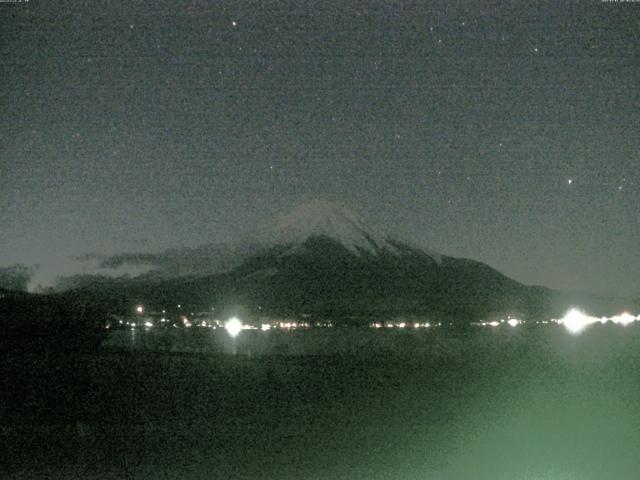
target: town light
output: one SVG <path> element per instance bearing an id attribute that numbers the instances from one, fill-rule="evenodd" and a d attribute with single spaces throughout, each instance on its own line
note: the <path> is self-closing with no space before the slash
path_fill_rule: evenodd
<path id="1" fill-rule="evenodd" d="M 617 324 L 622 324 L 620 325 L 626 326 L 632 323 L 636 320 L 636 318 L 627 312 L 622 313 L 622 314 L 614 316 L 610 318 L 611 321 Z"/>
<path id="2" fill-rule="evenodd" d="M 229 335 L 233 338 L 237 337 L 243 328 L 242 322 L 236 317 L 232 317 L 232 318 L 228 320 L 225 324 L 225 328 Z"/>
<path id="3" fill-rule="evenodd" d="M 577 334 L 581 332 L 591 323 L 591 318 L 577 309 L 571 309 L 563 318 L 561 322 L 569 332 L 573 334 Z"/>

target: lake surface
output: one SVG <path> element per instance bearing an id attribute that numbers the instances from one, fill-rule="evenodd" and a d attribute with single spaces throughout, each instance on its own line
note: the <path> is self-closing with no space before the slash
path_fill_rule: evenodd
<path id="1" fill-rule="evenodd" d="M 223 331 L 200 336 L 196 332 L 174 344 L 153 335 L 129 338 L 131 350 L 113 350 L 114 345 L 125 346 L 126 330 L 109 339 L 105 350 L 96 354 L 42 355 L 23 354 L 7 358 L 2 367 L 0 472 L 3 478 L 278 479 L 635 479 L 640 468 L 640 332 L 639 326 L 594 325 L 579 335 L 571 335 L 560 326 L 476 328 L 465 332 L 355 329 L 323 329 L 304 331 L 243 331 L 236 341 L 237 355 L 224 354 L 235 347 Z M 178 353 L 189 348 L 208 353 Z M 158 352 L 156 343 L 171 351 Z"/>

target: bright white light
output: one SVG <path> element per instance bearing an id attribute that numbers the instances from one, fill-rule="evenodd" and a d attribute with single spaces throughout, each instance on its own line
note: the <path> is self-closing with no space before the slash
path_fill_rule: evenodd
<path id="1" fill-rule="evenodd" d="M 519 320 L 515 319 L 511 318 L 513 319 L 510 319 L 506 322 L 512 327 L 513 327 L 517 326 L 520 322 Z"/>
<path id="2" fill-rule="evenodd" d="M 628 325 L 632 323 L 636 320 L 636 318 L 630 314 L 626 312 L 622 313 L 622 314 L 611 317 L 611 321 L 617 324 L 620 324 L 624 326 Z"/>
<path id="3" fill-rule="evenodd" d="M 589 325 L 596 323 L 605 324 L 610 321 L 615 324 L 626 326 L 636 321 L 638 319 L 627 312 L 611 317 L 602 317 L 600 318 L 589 316 L 576 309 L 572 309 L 562 319 L 558 320 L 554 319 L 550 322 L 564 324 L 567 329 L 572 333 L 578 333 L 580 332 Z"/>
<path id="4" fill-rule="evenodd" d="M 242 322 L 236 317 L 233 317 L 227 321 L 225 325 L 225 328 L 230 336 L 233 338 L 237 337 L 243 328 Z"/>
<path id="5" fill-rule="evenodd" d="M 269 324 L 262 324 L 261 326 L 261 330 L 263 331 L 267 331 L 271 329 L 271 325 Z"/>
<path id="6" fill-rule="evenodd" d="M 136 312 L 140 314 L 144 312 L 144 307 L 142 305 L 138 305 L 136 308 Z"/>
<path id="7" fill-rule="evenodd" d="M 134 322 L 133 322 L 129 325 L 133 328 L 137 327 L 136 326 L 136 323 Z"/>
<path id="8" fill-rule="evenodd" d="M 592 321 L 592 317 L 587 316 L 582 312 L 576 309 L 571 309 L 560 321 L 570 333 L 574 334 L 578 334 L 588 326 Z"/>
<path id="9" fill-rule="evenodd" d="M 153 327 L 153 323 L 149 321 L 145 322 L 144 325 L 145 327 L 149 328 Z"/>
<path id="10" fill-rule="evenodd" d="M 501 324 L 497 321 L 491 321 L 493 322 L 490 322 L 487 324 L 493 327 L 496 327 L 500 325 Z"/>

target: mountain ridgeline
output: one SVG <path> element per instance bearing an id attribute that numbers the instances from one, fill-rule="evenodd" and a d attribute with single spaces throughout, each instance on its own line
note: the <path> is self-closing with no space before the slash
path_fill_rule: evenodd
<path id="1" fill-rule="evenodd" d="M 158 308 L 170 308 L 178 304 L 188 305 L 192 309 L 207 309 L 238 305 L 257 315 L 315 318 L 354 323 L 366 323 L 408 315 L 434 321 L 467 322 L 503 318 L 509 315 L 532 320 L 561 316 L 570 307 L 579 305 L 595 315 L 618 313 L 618 309 L 629 304 L 618 299 L 597 298 L 590 295 L 559 292 L 542 287 L 522 285 L 481 262 L 442 255 L 422 247 L 397 240 L 372 228 L 347 209 L 329 202 L 314 202 L 299 207 L 261 234 L 260 245 L 228 271 L 168 278 L 149 276 L 97 284 L 66 292 L 67 296 L 97 304 L 114 312 L 130 310 L 137 301 Z"/>
<path id="2" fill-rule="evenodd" d="M 517 312 L 534 312 L 539 289 L 523 286 L 479 262 L 442 256 L 437 259 L 415 248 L 391 241 L 395 248 L 393 252 L 384 248 L 374 254 L 367 251 L 355 253 L 329 236 L 313 235 L 299 245 L 274 247 L 247 261 L 232 273 L 235 292 L 271 311 L 302 312 L 335 318 L 384 317 L 402 314 L 414 314 L 438 319 L 449 318 L 473 319 L 506 311 Z"/>

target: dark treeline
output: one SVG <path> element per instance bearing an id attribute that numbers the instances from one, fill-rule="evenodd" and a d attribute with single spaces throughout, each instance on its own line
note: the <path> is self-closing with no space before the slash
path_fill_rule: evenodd
<path id="1" fill-rule="evenodd" d="M 30 350 L 47 350 L 66 351 L 93 350 L 99 346 L 106 332 L 107 315 L 105 310 L 96 305 L 70 301 L 68 297 L 56 295 L 40 295 L 4 290 L 0 290 L 0 348 L 6 351 L 29 349 Z"/>

